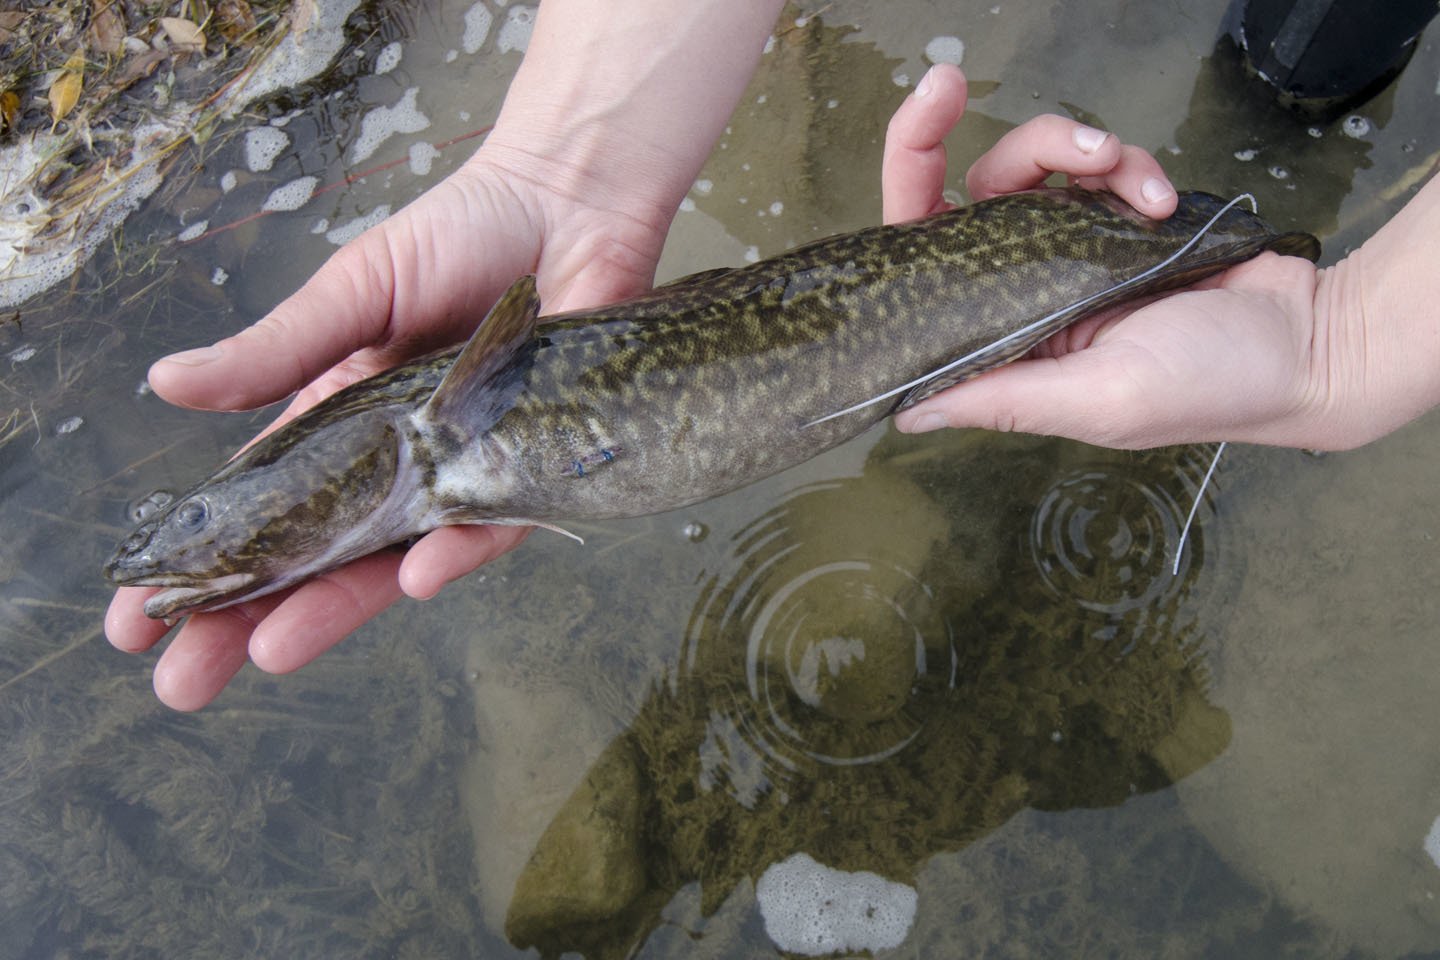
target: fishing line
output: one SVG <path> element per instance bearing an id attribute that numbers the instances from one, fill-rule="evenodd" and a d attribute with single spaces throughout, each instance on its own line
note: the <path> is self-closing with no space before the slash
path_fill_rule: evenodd
<path id="1" fill-rule="evenodd" d="M 1168 257 L 1137 275 L 1047 315 L 995 341 L 920 377 L 886 392 L 841 410 L 803 424 L 802 430 L 856 411 L 909 390 L 965 364 L 976 357 L 1026 337 L 1064 313 L 1069 312 L 1143 281 L 1174 262 L 1193 248 L 1222 216 L 1242 200 L 1249 200 L 1252 210 L 1258 212 L 1255 197 L 1247 193 L 1233 198 L 1204 224 L 1192 238 Z"/>
<path id="2" fill-rule="evenodd" d="M 1229 441 L 1221 441 L 1218 446 L 1213 458 L 1200 484 L 1180 535 L 1172 568 L 1172 576 L 1178 575 L 1182 556 L 1187 538 L 1205 491 L 1218 465 L 1220 459 Z"/>

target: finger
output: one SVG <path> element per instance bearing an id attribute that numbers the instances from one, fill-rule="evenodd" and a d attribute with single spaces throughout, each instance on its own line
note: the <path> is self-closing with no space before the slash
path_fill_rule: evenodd
<path id="1" fill-rule="evenodd" d="M 1170 420 L 1152 403 L 1158 392 L 1125 373 L 1125 364 L 1113 362 L 1113 358 L 1097 358 L 1100 349 L 1094 348 L 1056 358 L 1039 358 L 1019 361 L 942 392 L 896 416 L 896 426 L 903 432 L 923 432 L 944 427 L 969 427 L 1065 437 L 1112 448 L 1139 449 L 1167 443 L 1213 440 L 1210 436 L 1179 436 Z M 1195 426 L 1202 433 L 1204 424 Z"/>
<path id="2" fill-rule="evenodd" d="M 249 656 L 259 669 L 278 674 L 288 673 L 308 663 L 400 598 L 401 593 L 396 575 L 402 558 L 397 551 L 385 550 L 361 558 L 343 567 L 304 583 L 261 619 L 249 639 Z"/>
<path id="3" fill-rule="evenodd" d="M 534 528 L 529 526 L 463 525 L 440 528 L 426 535 L 408 550 L 399 572 L 399 582 L 405 593 L 418 599 L 430 599 L 443 587 L 517 546 Z"/>
<path id="4" fill-rule="evenodd" d="M 143 605 L 150 597 L 159 592 L 159 588 L 119 587 L 110 602 L 104 622 L 105 633 L 110 643 L 118 649 L 128 653 L 138 653 L 149 649 L 169 631 L 169 626 L 162 621 L 150 618 L 143 613 Z"/>
<path id="5" fill-rule="evenodd" d="M 155 392 L 171 403 L 195 408 L 223 410 L 248 409 L 279 399 L 316 377 L 350 353 L 377 338 L 387 322 L 393 289 L 393 276 L 382 230 L 370 231 L 334 255 L 304 286 L 252 326 L 211 346 L 175 354 L 154 363 L 148 377 Z"/>
<path id="6" fill-rule="evenodd" d="M 1041 115 L 1010 131 L 972 165 L 966 176 L 967 189 L 974 200 L 980 200 L 1001 194 L 1034 188 L 1055 172 L 1079 176 L 1102 175 L 1114 167 L 1121 158 L 1121 144 L 1114 135 L 1057 115 Z"/>
<path id="7" fill-rule="evenodd" d="M 157 662 L 153 677 L 153 687 L 158 698 L 173 709 L 187 711 L 199 709 L 212 701 L 245 664 L 247 657 L 247 642 L 255 622 L 240 611 L 228 610 L 209 614 L 198 614 L 189 618 Z"/>
<path id="8" fill-rule="evenodd" d="M 887 129 L 882 170 L 882 186 L 884 198 L 884 222 L 891 223 L 917 218 L 944 208 L 942 196 L 947 160 L 943 139 L 963 114 L 967 93 L 966 79 L 959 68 L 949 64 L 937 64 L 929 70 L 893 115 Z"/>
<path id="9" fill-rule="evenodd" d="M 1178 203 L 1178 196 L 1155 157 L 1144 149 L 1131 145 L 1122 145 L 1120 152 L 1120 158 L 1114 167 L 1101 175 L 1072 177 L 1074 184 L 1088 189 L 1107 190 L 1116 194 L 1146 215 L 1163 219 L 1174 212 Z"/>

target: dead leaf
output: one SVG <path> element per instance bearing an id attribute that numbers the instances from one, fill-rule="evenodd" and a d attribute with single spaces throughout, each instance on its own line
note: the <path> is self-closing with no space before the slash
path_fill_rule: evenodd
<path id="1" fill-rule="evenodd" d="M 158 22 L 165 32 L 173 50 L 183 53 L 203 53 L 205 45 L 203 30 L 196 24 L 188 19 L 172 17 L 161 17 Z"/>
<path id="2" fill-rule="evenodd" d="M 124 69 L 117 78 L 110 82 L 109 87 L 110 92 L 118 92 L 127 88 L 138 80 L 153 73 L 157 65 L 168 57 L 167 53 L 150 49 L 143 53 L 135 54 L 125 61 Z"/>
<path id="3" fill-rule="evenodd" d="M 240 42 L 255 31 L 257 23 L 249 3 L 244 0 L 222 0 L 214 9 L 215 21 L 222 35 L 227 40 L 233 43 Z"/>
<path id="4" fill-rule="evenodd" d="M 70 113 L 78 102 L 83 84 L 83 73 L 85 62 L 83 52 L 77 50 L 67 61 L 59 76 L 49 88 L 48 95 L 52 116 L 52 132 L 60 120 Z"/>
<path id="5" fill-rule="evenodd" d="M 315 0 L 294 0 L 286 14 L 290 22 L 291 33 L 296 35 L 303 34 L 307 29 L 312 21 L 315 8 Z"/>
<path id="6" fill-rule="evenodd" d="M 8 35 L 17 29 L 26 17 L 26 13 L 22 11 L 0 11 L 0 39 L 8 39 Z"/>
<path id="7" fill-rule="evenodd" d="M 87 31 L 87 46 L 93 51 L 113 55 L 120 51 L 126 34 L 123 14 L 118 0 L 98 0 Z"/>
<path id="8" fill-rule="evenodd" d="M 7 90 L 0 94 L 0 133 L 9 130 L 14 124 L 19 108 L 19 98 L 13 91 Z"/>

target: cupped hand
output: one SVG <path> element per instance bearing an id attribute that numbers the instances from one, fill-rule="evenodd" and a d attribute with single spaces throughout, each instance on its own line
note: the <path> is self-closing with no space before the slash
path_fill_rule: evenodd
<path id="1" fill-rule="evenodd" d="M 467 165 L 403 210 L 336 253 L 304 286 L 253 326 L 214 345 L 162 359 L 150 371 L 151 386 L 167 401 L 199 409 L 236 410 L 257 407 L 295 393 L 295 398 L 270 431 L 337 390 L 423 352 L 465 338 L 506 286 L 523 273 L 535 272 L 546 313 L 612 302 L 648 289 L 672 211 L 646 208 L 611 209 L 565 187 L 567 180 L 521 151 L 486 144 Z M 290 591 L 188 618 L 155 666 L 154 687 L 161 700 L 178 709 L 195 709 L 211 701 L 249 658 L 268 672 L 285 673 L 307 663 L 406 593 L 419 599 L 431 596 L 445 584 L 514 547 L 530 532 L 528 527 L 463 526 L 442 528 L 423 537 L 407 551 L 382 551 L 313 579 Z M 142 606 L 156 588 L 119 588 L 106 616 L 106 634 L 116 647 L 133 653 L 149 649 L 168 631 L 168 625 L 145 617 Z"/>
<path id="2" fill-rule="evenodd" d="M 1112 447 L 1141 448 L 1184 442 L 1240 440 L 1324 447 L 1348 444 L 1336 431 L 1334 350 L 1323 349 L 1337 336 L 1316 313 L 1318 272 L 1309 261 L 1267 253 L 1177 294 L 1081 321 L 1040 344 L 1029 356 L 937 394 L 895 417 L 898 428 L 913 433 L 951 425 L 1054 435 Z M 1149 216 L 1164 217 L 1174 212 L 1178 197 L 1151 154 L 1081 124 L 1058 116 L 1040 116 L 1012 130 L 972 166 L 965 181 L 973 200 L 1036 187 L 1054 173 L 1066 174 L 1071 184 L 1112 191 Z M 957 69 L 937 67 L 896 112 L 887 134 L 884 175 L 887 219 L 906 219 L 943 209 L 944 148 L 940 141 L 959 117 L 965 89 Z"/>

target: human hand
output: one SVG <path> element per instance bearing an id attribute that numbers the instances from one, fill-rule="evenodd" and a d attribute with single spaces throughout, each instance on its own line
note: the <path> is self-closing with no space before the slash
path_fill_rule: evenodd
<path id="1" fill-rule="evenodd" d="M 465 339 L 500 293 L 521 274 L 535 272 L 544 310 L 549 313 L 613 302 L 648 289 L 670 220 L 742 92 L 780 7 L 780 0 L 675 6 L 667 0 L 548 0 L 539 10 L 529 47 L 487 143 L 463 168 L 393 217 L 338 252 L 305 286 L 254 326 L 209 348 L 161 360 L 149 374 L 155 391 L 170 402 L 206 409 L 246 409 L 299 393 L 271 430 L 336 390 L 432 348 Z M 153 680 L 158 697 L 176 709 L 195 709 L 211 701 L 249 658 L 267 672 L 285 673 L 310 661 L 405 593 L 419 599 L 518 544 L 529 528 L 465 525 L 432 531 L 404 553 L 383 550 L 286 591 L 187 619 L 157 663 Z M 169 628 L 142 615 L 151 588 L 121 588 L 106 613 L 106 633 L 115 647 L 135 653 L 153 647 Z"/>
<path id="2" fill-rule="evenodd" d="M 410 206 L 337 253 L 308 283 L 256 325 L 209 348 L 161 360 L 150 371 L 155 391 L 172 403 L 209 409 L 248 409 L 299 391 L 273 429 L 341 387 L 394 365 L 418 352 L 462 338 L 514 276 L 537 271 L 547 310 L 611 302 L 647 289 L 669 220 L 669 211 L 621 215 L 536 185 L 524 155 L 495 145 Z M 287 672 L 309 661 L 405 593 L 420 598 L 521 542 L 529 528 L 464 525 L 436 530 L 404 553 L 384 550 L 281 593 L 189 618 L 155 666 L 155 687 L 161 699 L 181 709 L 200 706 L 212 699 L 249 657 L 269 672 Z M 144 616 L 142 606 L 155 588 L 120 588 L 105 620 L 113 644 L 130 652 L 148 649 L 169 629 Z"/>
<path id="3" fill-rule="evenodd" d="M 1175 443 L 1232 440 L 1331 449 L 1357 446 L 1397 427 L 1440 401 L 1440 334 L 1425 319 L 1440 290 L 1431 267 L 1440 248 L 1440 182 L 1432 181 L 1374 238 L 1335 267 L 1319 271 L 1306 260 L 1267 253 L 1175 294 L 1088 318 L 1047 339 L 1025 358 L 939 393 L 896 417 L 897 428 L 912 433 L 951 425 L 1056 435 L 1112 447 L 1142 448 Z M 1175 198 L 1152 156 L 1107 137 L 1093 150 L 1094 133 L 1060 117 L 1039 117 L 1013 130 L 975 163 L 966 179 L 973 200 L 1039 185 L 1052 171 L 1066 173 L 1077 185 L 1111 190 L 1148 215 L 1163 217 L 1174 211 Z M 939 141 L 958 118 L 964 102 L 963 81 L 954 69 L 938 67 L 895 114 L 886 138 L 886 219 L 904 219 L 943 209 L 944 150 Z"/>

